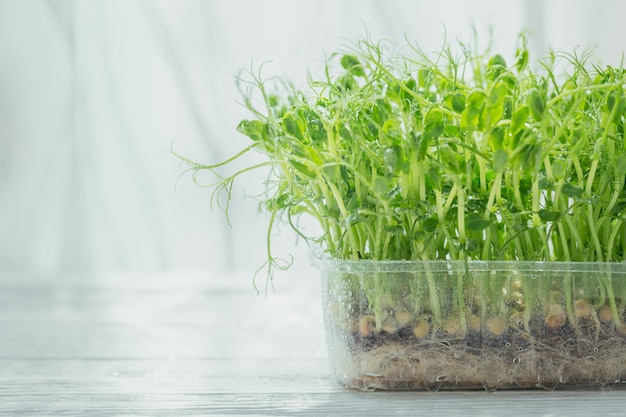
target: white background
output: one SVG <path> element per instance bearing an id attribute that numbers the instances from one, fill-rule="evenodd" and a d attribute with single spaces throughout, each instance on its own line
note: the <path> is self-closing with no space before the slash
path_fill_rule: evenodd
<path id="1" fill-rule="evenodd" d="M 531 49 L 538 57 L 549 48 L 569 50 L 597 47 L 594 59 L 617 66 L 626 47 L 625 1 L 514 0 L 510 1 L 422 0 L 256 0 L 0 0 L 0 270 L 52 276 L 62 272 L 109 271 L 152 271 L 256 269 L 264 260 L 266 222 L 252 195 L 259 190 L 259 177 L 251 176 L 236 185 L 231 208 L 232 227 L 228 226 L 222 212 L 209 210 L 210 192 L 193 184 L 170 152 L 171 144 L 177 152 L 203 163 L 217 162 L 244 147 L 247 141 L 234 130 L 240 120 L 250 116 L 240 104 L 234 76 L 247 65 L 272 60 L 266 71 L 271 75 L 284 75 L 303 82 L 308 68 L 318 68 L 324 55 L 369 31 L 374 39 L 386 38 L 401 44 L 405 36 L 427 51 L 434 51 L 445 39 L 470 38 L 472 25 L 483 35 L 492 26 L 495 45 L 506 55 L 515 50 L 517 34 L 525 28 L 531 32 Z M 296 254 L 296 268 L 306 266 L 305 249 L 290 232 L 276 237 L 276 252 Z"/>

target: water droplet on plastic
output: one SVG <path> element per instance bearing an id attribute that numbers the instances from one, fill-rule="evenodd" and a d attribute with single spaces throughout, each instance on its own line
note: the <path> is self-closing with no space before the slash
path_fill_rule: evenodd
<path id="1" fill-rule="evenodd" d="M 521 360 L 522 359 L 518 356 L 516 356 L 513 360 L 513 364 L 517 365 L 520 364 Z"/>

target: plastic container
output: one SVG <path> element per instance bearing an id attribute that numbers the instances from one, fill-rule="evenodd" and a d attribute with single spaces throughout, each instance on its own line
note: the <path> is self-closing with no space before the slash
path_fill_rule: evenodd
<path id="1" fill-rule="evenodd" d="M 312 263 L 321 273 L 328 350 L 333 374 L 343 386 L 364 390 L 512 389 L 521 388 L 542 388 L 546 389 L 621 386 L 626 382 L 626 331 L 624 311 L 626 300 L 626 264 L 592 263 L 473 261 L 338 261 L 316 252 L 311 255 Z"/>

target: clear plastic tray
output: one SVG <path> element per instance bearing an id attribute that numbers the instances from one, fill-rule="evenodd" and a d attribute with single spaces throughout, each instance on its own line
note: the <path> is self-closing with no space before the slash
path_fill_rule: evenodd
<path id="1" fill-rule="evenodd" d="M 425 390 L 454 389 L 574 388 L 620 386 L 626 382 L 626 319 L 624 312 L 626 301 L 626 265 L 614 263 L 514 262 L 500 261 L 343 261 L 332 259 L 315 250 L 311 256 L 312 265 L 321 271 L 328 351 L 334 376 L 345 386 L 362 390 L 421 389 Z"/>

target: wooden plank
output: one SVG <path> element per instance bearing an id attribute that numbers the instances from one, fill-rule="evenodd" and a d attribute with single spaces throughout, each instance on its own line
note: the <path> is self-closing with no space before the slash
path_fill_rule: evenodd
<path id="1" fill-rule="evenodd" d="M 558 416 L 583 415 L 624 416 L 626 397 L 623 391 L 602 390 L 578 391 L 417 392 L 386 392 L 364 393 L 345 389 L 337 385 L 329 373 L 325 349 L 318 284 L 315 276 L 287 283 L 277 293 L 267 297 L 255 295 L 248 280 L 239 275 L 216 277 L 201 275 L 171 276 L 65 277 L 55 280 L 0 277 L 0 415 L 269 415 L 418 415 L 499 416 Z"/>

